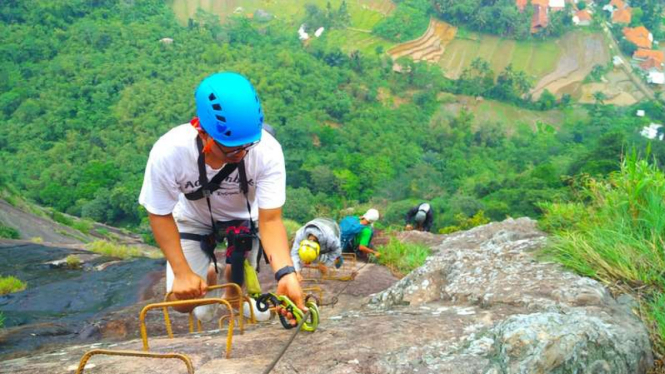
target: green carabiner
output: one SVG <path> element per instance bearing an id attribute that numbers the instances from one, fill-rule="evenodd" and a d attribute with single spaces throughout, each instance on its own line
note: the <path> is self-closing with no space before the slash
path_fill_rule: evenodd
<path id="1" fill-rule="evenodd" d="M 279 314 L 280 321 L 283 327 L 287 329 L 291 329 L 299 325 L 306 315 L 303 311 L 296 306 L 287 296 L 281 295 L 276 295 L 272 293 L 267 293 L 257 297 L 257 309 L 262 312 L 268 310 L 268 300 L 276 307 L 281 306 L 291 313 L 292 313 L 297 322 L 296 326 L 292 325 L 283 315 Z M 315 331 L 319 323 L 319 312 L 317 304 L 311 301 L 307 301 L 306 306 L 309 310 L 309 319 L 302 324 L 301 330 L 311 332 Z"/>

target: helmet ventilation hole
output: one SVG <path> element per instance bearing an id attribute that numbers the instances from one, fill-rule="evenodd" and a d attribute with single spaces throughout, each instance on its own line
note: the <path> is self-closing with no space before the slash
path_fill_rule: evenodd
<path id="1" fill-rule="evenodd" d="M 227 136 L 231 136 L 232 132 L 230 130 L 224 133 L 226 137 Z"/>
<path id="2" fill-rule="evenodd" d="M 210 101 L 212 101 L 216 99 L 216 95 L 215 97 L 214 93 L 211 93 L 208 98 L 209 98 Z"/>
<path id="3" fill-rule="evenodd" d="M 222 122 L 226 122 L 226 120 L 224 116 L 219 115 L 215 115 L 215 116 L 218 120 Z"/>
<path id="4" fill-rule="evenodd" d="M 221 111 L 222 109 L 221 105 L 219 104 L 214 104 L 213 103 L 212 108 L 217 111 Z"/>

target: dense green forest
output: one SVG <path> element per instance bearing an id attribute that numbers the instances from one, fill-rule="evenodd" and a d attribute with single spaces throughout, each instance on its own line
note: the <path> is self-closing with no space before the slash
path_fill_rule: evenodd
<path id="1" fill-rule="evenodd" d="M 189 121 L 194 114 L 193 90 L 203 77 L 224 69 L 247 74 L 261 97 L 268 122 L 274 126 L 285 151 L 288 177 L 286 217 L 302 222 L 317 215 L 339 216 L 343 208 L 374 205 L 382 208 L 382 225 L 399 224 L 408 206 L 420 200 L 430 200 L 438 213 L 435 228 L 451 225 L 482 210 L 489 219 L 542 214 L 537 203 L 565 197 L 577 174 L 604 174 L 618 169 L 622 150 L 630 143 L 641 149 L 645 143 L 636 133 L 650 119 L 634 117 L 634 108 L 621 109 L 599 103 L 588 107 L 590 120 L 532 126 L 516 123 L 509 128 L 490 122 L 474 125 L 473 113 L 463 110 L 449 120 L 434 115 L 441 105 L 441 92 L 464 93 L 464 86 L 481 77 L 482 69 L 467 74 L 461 82 L 448 81 L 437 66 L 408 62 L 403 74 L 393 72 L 389 57 L 302 46 L 294 29 L 277 21 L 259 25 L 241 17 L 221 25 L 214 15 L 201 13 L 185 27 L 178 25 L 170 9 L 159 0 L 63 0 L 55 2 L 12 0 L 0 3 L 0 88 L 0 183 L 9 184 L 27 198 L 60 211 L 117 225 L 138 229 L 146 216 L 137 203 L 147 156 L 154 141 L 169 128 Z M 504 73 L 496 86 L 517 87 L 517 73 Z M 662 106 L 642 104 L 654 120 L 665 121 Z M 515 93 L 492 88 L 497 99 L 515 103 Z M 665 158 L 660 143 L 654 146 L 655 157 Z M 159 42 L 166 37 L 174 39 L 172 45 Z"/>
<path id="2" fill-rule="evenodd" d="M 515 0 L 433 0 L 433 9 L 439 17 L 455 25 L 463 25 L 477 31 L 518 39 L 526 39 L 531 37 L 531 20 L 534 12 L 532 7 L 528 6 L 521 13 L 515 4 Z M 535 37 L 557 37 L 561 35 L 572 27 L 571 7 L 568 3 L 564 12 L 550 12 L 548 26 L 539 31 Z"/>

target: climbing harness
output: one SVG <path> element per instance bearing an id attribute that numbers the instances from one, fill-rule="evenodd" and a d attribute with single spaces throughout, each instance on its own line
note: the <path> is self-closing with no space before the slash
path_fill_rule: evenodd
<path id="1" fill-rule="evenodd" d="M 302 326 L 302 330 L 310 332 L 314 332 L 318 326 L 319 322 L 319 312 L 317 302 L 309 301 L 310 297 L 316 301 L 314 296 L 307 296 L 305 305 L 309 310 L 309 320 L 307 320 L 306 313 L 297 307 L 287 296 L 281 295 L 277 295 L 273 293 L 266 293 L 259 296 L 256 301 L 257 310 L 264 312 L 270 308 L 269 302 L 275 307 L 282 307 L 292 314 L 296 320 L 298 325 Z M 285 316 L 279 314 L 280 322 L 285 329 L 291 329 L 297 326 L 291 325 Z M 304 323 L 300 324 L 302 320 Z"/>
<path id="2" fill-rule="evenodd" d="M 174 359 L 178 359 L 184 362 L 187 368 L 188 374 L 194 374 L 194 368 L 189 357 L 183 354 L 171 353 L 167 353 L 165 354 L 135 351 L 117 350 L 110 350 L 97 349 L 86 352 L 81 358 L 76 374 L 83 374 L 86 365 L 92 356 L 97 355 L 102 355 L 123 356 L 130 357 L 153 358 Z"/>

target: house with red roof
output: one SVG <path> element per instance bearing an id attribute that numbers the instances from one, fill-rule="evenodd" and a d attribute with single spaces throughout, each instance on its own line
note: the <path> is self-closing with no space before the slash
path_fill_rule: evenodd
<path id="1" fill-rule="evenodd" d="M 531 33 L 536 33 L 547 26 L 549 22 L 548 14 L 548 10 L 547 6 L 534 5 L 534 11 L 531 24 Z"/>
<path id="2" fill-rule="evenodd" d="M 652 48 L 653 36 L 646 27 L 642 26 L 634 28 L 625 27 L 623 30 L 623 34 L 626 39 L 637 46 L 639 48 L 648 49 Z"/>
<path id="3" fill-rule="evenodd" d="M 647 75 L 646 78 L 648 83 L 659 85 L 665 85 L 665 73 L 662 71 L 665 70 L 665 52 L 657 50 L 652 50 L 640 48 L 633 55 L 633 59 L 639 62 L 638 67 Z"/>
<path id="4" fill-rule="evenodd" d="M 615 10 L 612 14 L 612 23 L 619 24 L 630 24 L 632 16 L 632 12 L 631 8 L 627 7 L 625 8 Z"/>
<path id="5" fill-rule="evenodd" d="M 665 52 L 657 50 L 652 50 L 640 48 L 633 53 L 633 59 L 641 62 L 645 62 L 650 59 L 654 59 L 658 66 L 662 66 L 665 61 Z"/>
<path id="6" fill-rule="evenodd" d="M 626 5 L 624 1 L 620 0 L 612 0 L 609 5 L 614 6 L 616 10 L 617 9 L 622 9 L 626 7 Z"/>
<path id="7" fill-rule="evenodd" d="M 644 60 L 641 64 L 640 62 L 639 66 L 642 70 L 646 72 L 661 71 L 663 70 L 663 61 L 662 61 L 655 57 L 651 56 Z"/>
<path id="8" fill-rule="evenodd" d="M 592 18 L 592 17 L 588 10 L 584 9 L 584 10 L 577 11 L 573 17 L 573 22 L 575 25 L 582 26 L 587 26 L 591 24 Z"/>

